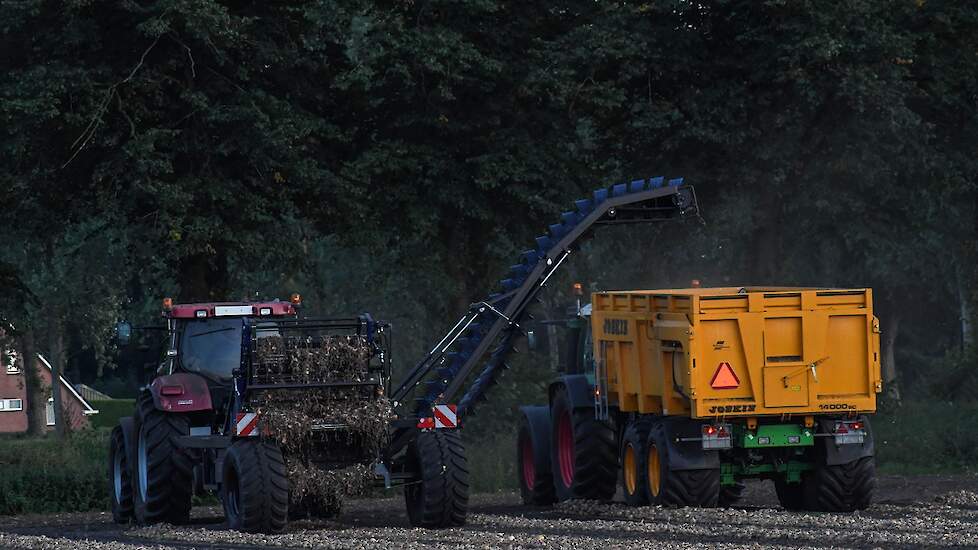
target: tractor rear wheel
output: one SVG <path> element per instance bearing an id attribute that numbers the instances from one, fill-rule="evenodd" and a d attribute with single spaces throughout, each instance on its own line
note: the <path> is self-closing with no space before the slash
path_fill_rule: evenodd
<path id="1" fill-rule="evenodd" d="M 164 522 L 183 524 L 189 522 L 193 481 L 191 460 L 176 443 L 175 438 L 189 434 L 189 423 L 185 416 L 173 413 L 165 413 L 156 409 L 151 396 L 145 393 L 139 400 L 134 432 L 137 439 L 132 471 L 134 511 L 138 524 L 151 524 Z"/>
<path id="2" fill-rule="evenodd" d="M 420 432 L 408 449 L 408 459 L 409 467 L 420 474 L 420 478 L 405 485 L 405 498 L 408 516 L 411 524 L 416 527 L 437 528 L 460 526 L 465 524 L 468 507 L 469 486 L 467 461 L 459 430 L 439 430 Z"/>
<path id="3" fill-rule="evenodd" d="M 111 504 L 113 519 L 116 523 L 124 524 L 130 522 L 134 516 L 133 492 L 131 470 L 124 435 L 121 426 L 117 426 L 112 429 L 110 440 L 108 480 L 109 478 Z"/>
<path id="4" fill-rule="evenodd" d="M 600 500 L 610 500 L 616 491 L 618 465 L 614 427 L 607 422 L 596 419 L 592 408 L 574 410 L 564 390 L 558 390 L 555 394 L 551 405 L 552 433 L 551 437 L 553 480 L 558 499 L 563 501 L 576 498 Z"/>
<path id="5" fill-rule="evenodd" d="M 285 528 L 288 518 L 289 486 L 284 459 L 278 446 L 273 443 L 250 438 L 236 440 L 229 449 L 224 459 L 222 491 L 222 499 L 229 528 L 243 532 L 272 534 L 282 532 Z"/>
<path id="6" fill-rule="evenodd" d="M 646 449 L 647 487 L 647 498 L 651 504 L 667 506 L 717 507 L 720 490 L 720 468 L 689 470 L 673 470 L 670 461 L 670 446 L 662 423 L 655 423 L 649 433 Z"/>
<path id="7" fill-rule="evenodd" d="M 647 458 L 646 448 L 648 435 L 651 427 L 651 422 L 647 419 L 638 419 L 629 423 L 624 432 L 621 456 L 623 491 L 626 504 L 633 506 L 640 506 L 648 504 L 648 470 L 646 462 Z"/>
<path id="8" fill-rule="evenodd" d="M 522 500 L 525 505 L 549 505 L 555 501 L 555 492 L 552 475 L 550 459 L 550 450 L 546 448 L 540 448 L 540 437 L 534 437 L 533 426 L 524 414 L 519 428 L 517 442 L 517 470 Z"/>

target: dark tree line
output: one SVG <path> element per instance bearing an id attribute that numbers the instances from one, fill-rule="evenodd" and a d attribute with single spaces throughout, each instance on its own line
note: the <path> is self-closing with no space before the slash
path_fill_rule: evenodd
<path id="1" fill-rule="evenodd" d="M 301 287 L 323 311 L 367 307 L 402 322 L 405 361 L 472 299 L 487 292 L 518 251 L 571 201 L 593 187 L 652 175 L 682 176 L 696 184 L 707 226 L 656 229 L 594 245 L 574 274 L 600 287 L 683 285 L 693 276 L 709 284 L 792 284 L 872 286 L 886 333 L 889 386 L 932 377 L 926 365 L 939 364 L 963 382 L 955 392 L 975 391 L 974 358 L 978 241 L 978 120 L 978 6 L 942 0 L 796 2 L 735 0 L 638 2 L 370 1 L 328 0 L 320 2 L 13 0 L 0 3 L 0 201 L 7 215 L 0 231 L 0 311 L 23 348 L 40 348 L 85 381 L 103 376 L 115 357 L 107 342 L 113 321 L 121 317 L 151 319 L 163 294 L 189 300 L 285 295 Z"/>

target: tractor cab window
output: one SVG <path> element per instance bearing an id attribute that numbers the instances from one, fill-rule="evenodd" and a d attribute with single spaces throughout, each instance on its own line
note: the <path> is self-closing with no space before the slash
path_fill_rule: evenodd
<path id="1" fill-rule="evenodd" d="M 184 370 L 200 374 L 215 381 L 230 382 L 234 370 L 240 367 L 242 344 L 242 331 L 244 326 L 242 318 L 228 318 L 226 319 L 211 319 L 199 321 L 188 321 L 184 327 L 180 340 L 180 364 Z"/>

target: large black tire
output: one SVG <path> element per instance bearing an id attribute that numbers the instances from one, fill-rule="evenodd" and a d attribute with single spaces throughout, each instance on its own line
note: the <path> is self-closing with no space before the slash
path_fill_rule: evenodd
<path id="1" fill-rule="evenodd" d="M 574 410 L 563 389 L 555 393 L 551 406 L 552 431 L 551 448 L 552 477 L 558 500 L 581 499 L 608 500 L 613 497 L 616 489 L 618 464 L 615 431 L 610 423 L 597 420 L 592 408 Z"/>
<path id="2" fill-rule="evenodd" d="M 871 505 L 876 491 L 877 483 L 874 457 L 865 457 L 852 462 L 834 466 L 818 465 L 812 475 L 813 488 L 810 499 L 806 504 L 806 509 L 829 512 L 849 512 L 866 509 Z"/>
<path id="3" fill-rule="evenodd" d="M 622 485 L 625 502 L 631 506 L 642 506 L 648 504 L 648 471 L 646 462 L 647 456 L 646 452 L 647 440 L 652 424 L 650 419 L 640 418 L 629 423 L 626 428 L 622 440 L 621 460 L 622 472 Z"/>
<path id="4" fill-rule="evenodd" d="M 110 440 L 108 471 L 109 492 L 110 496 L 112 513 L 114 522 L 121 524 L 129 523 L 134 517 L 132 474 L 123 431 L 121 426 L 117 426 L 112 429 Z"/>
<path id="5" fill-rule="evenodd" d="M 806 509 L 806 498 L 806 491 L 809 487 L 809 483 L 806 483 L 807 474 L 803 474 L 803 481 L 800 483 L 788 483 L 781 479 L 774 479 L 776 493 L 781 506 L 785 509 L 791 511 L 798 511 Z"/>
<path id="6" fill-rule="evenodd" d="M 175 524 L 189 523 L 193 486 L 192 461 L 176 443 L 175 438 L 189 434 L 189 423 L 185 416 L 173 413 L 165 413 L 156 409 L 150 394 L 144 394 L 139 398 L 134 433 L 136 439 L 132 473 L 135 518 L 139 524 L 153 524 L 163 522 Z"/>
<path id="7" fill-rule="evenodd" d="M 732 485 L 725 485 L 721 486 L 717 504 L 721 507 L 730 507 L 735 505 L 742 497 L 746 487 L 744 483 L 739 481 Z"/>
<path id="8" fill-rule="evenodd" d="M 468 508 L 469 485 L 467 461 L 459 430 L 439 430 L 420 432 L 408 449 L 409 467 L 421 476 L 405 486 L 405 499 L 409 521 L 414 527 L 439 528 L 465 525 Z"/>
<path id="9" fill-rule="evenodd" d="M 673 470 L 670 463 L 670 447 L 663 425 L 656 421 L 649 432 L 646 451 L 646 466 L 648 471 L 647 496 L 649 502 L 655 505 L 689 507 L 717 507 L 720 489 L 720 468 L 692 470 Z"/>
<path id="10" fill-rule="evenodd" d="M 232 444 L 224 458 L 221 496 L 229 528 L 243 532 L 272 534 L 281 532 L 285 529 L 288 519 L 289 486 L 284 458 L 277 444 L 254 438 L 237 440 Z"/>
<path id="11" fill-rule="evenodd" d="M 552 474 L 549 448 L 540 448 L 534 441 L 540 439 L 534 437 L 531 424 L 525 415 L 523 415 L 518 433 L 517 444 L 517 472 L 522 500 L 525 505 L 551 505 L 556 499 Z"/>

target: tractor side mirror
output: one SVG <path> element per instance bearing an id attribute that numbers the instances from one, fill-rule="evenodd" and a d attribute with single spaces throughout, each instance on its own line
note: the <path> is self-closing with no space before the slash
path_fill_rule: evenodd
<path id="1" fill-rule="evenodd" d="M 132 335 L 132 326 L 129 322 L 123 321 L 118 323 L 115 328 L 115 337 L 117 345 L 121 348 L 129 345 Z"/>
<path id="2" fill-rule="evenodd" d="M 536 351 L 538 347 L 538 341 L 537 336 L 533 330 L 527 331 L 527 347 L 529 351 Z"/>

